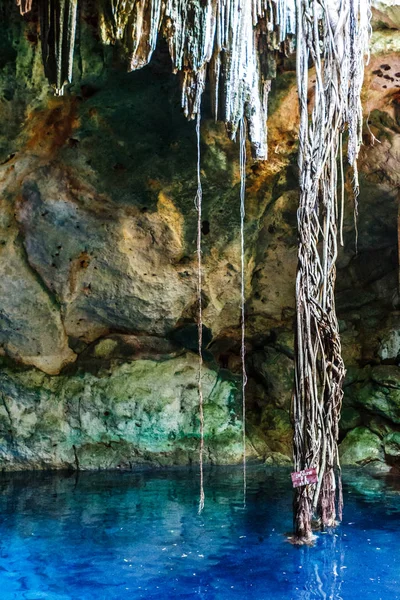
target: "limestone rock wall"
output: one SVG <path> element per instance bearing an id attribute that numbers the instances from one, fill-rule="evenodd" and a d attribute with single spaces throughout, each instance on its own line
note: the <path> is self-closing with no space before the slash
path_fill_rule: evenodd
<path id="1" fill-rule="evenodd" d="M 67 469 L 130 468 L 134 465 L 190 464 L 198 460 L 199 426 L 197 404 L 197 389 L 193 384 L 197 369 L 196 357 L 190 353 L 173 357 L 155 359 L 140 359 L 124 362 L 114 359 L 95 372 L 77 372 L 51 377 L 38 370 L 17 371 L 4 368 L 1 374 L 0 426 L 2 433 L 0 457 L 3 468 L 24 469 L 62 468 Z M 206 425 L 205 429 L 206 461 L 221 464 L 236 462 L 241 452 L 241 424 L 236 417 L 236 391 L 234 382 L 210 369 L 205 369 L 203 379 L 204 391 L 207 402 L 205 409 Z M 110 352 L 113 345 L 122 344 L 121 339 L 103 340 L 97 347 L 91 366 L 102 360 L 106 347 Z"/>
<path id="2" fill-rule="evenodd" d="M 196 273 L 195 240 L 196 144 L 194 127 L 180 112 L 179 84 L 171 72 L 166 51 L 160 45 L 150 66 L 135 73 L 125 73 L 121 49 L 101 45 L 88 2 L 83 2 L 74 83 L 64 98 L 53 98 L 42 73 L 35 13 L 22 20 L 11 2 L 0 6 L 0 456 L 2 468 L 129 468 L 135 464 L 187 464 L 198 459 L 199 426 L 196 404 Z M 367 70 L 364 97 L 366 124 L 362 154 L 357 249 L 351 195 L 351 173 L 346 173 L 345 245 L 339 256 L 337 303 L 348 375 L 342 426 L 342 453 L 345 464 L 399 463 L 400 401 L 400 315 L 398 253 L 398 204 L 400 144 L 400 41 L 394 14 L 376 6 L 372 56 Z M 269 128 L 269 162 L 248 164 L 246 212 L 246 285 L 249 455 L 270 462 L 286 462 L 291 454 L 290 408 L 293 368 L 294 283 L 297 255 L 296 211 L 297 203 L 297 102 L 293 59 L 282 59 L 272 92 Z M 229 141 L 222 125 L 210 119 L 206 100 L 202 130 L 201 161 L 204 190 L 203 254 L 204 276 L 205 403 L 207 460 L 216 464 L 241 461 L 240 337 L 239 146 Z"/>

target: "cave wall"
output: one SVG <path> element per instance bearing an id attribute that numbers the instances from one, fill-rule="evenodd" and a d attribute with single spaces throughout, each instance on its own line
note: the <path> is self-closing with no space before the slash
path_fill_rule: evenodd
<path id="1" fill-rule="evenodd" d="M 82 3 L 73 83 L 65 97 L 53 98 L 42 72 L 36 13 L 21 19 L 11 0 L 0 6 L 0 458 L 2 468 L 131 468 L 136 464 L 189 464 L 198 460 L 199 429 L 196 388 L 196 210 L 196 143 L 194 126 L 181 115 L 179 85 L 162 44 L 148 68 L 126 74 L 123 48 L 101 45 L 90 1 Z M 396 464 L 400 459 L 400 314 L 398 252 L 398 228 L 400 125 L 400 38 L 395 17 L 382 7 L 375 20 L 371 62 L 367 68 L 363 100 L 366 122 L 360 165 L 361 176 L 357 250 L 350 172 L 346 173 L 345 243 L 338 261 L 337 304 L 345 360 L 348 369 L 341 431 L 343 464 Z M 289 462 L 291 454 L 290 406 L 293 376 L 294 284 L 297 255 L 296 211 L 298 196 L 296 156 L 297 130 L 297 102 L 293 59 L 283 57 L 272 89 L 268 163 L 248 163 L 246 211 L 246 284 L 249 457 L 275 463 Z M 211 121 L 206 97 L 201 138 L 204 214 L 203 220 L 206 458 L 211 464 L 241 461 L 240 339 L 239 146 L 228 140 L 222 124 Z"/>

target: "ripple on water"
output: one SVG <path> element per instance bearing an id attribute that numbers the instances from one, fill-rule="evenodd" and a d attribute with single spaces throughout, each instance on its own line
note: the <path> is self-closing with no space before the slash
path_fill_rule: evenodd
<path id="1" fill-rule="evenodd" d="M 77 476 L 57 474 L 4 474 L 0 476 L 0 599 L 51 600 L 177 599 L 202 598 L 209 600 L 281 600 L 322 598 L 344 600 L 362 597 L 373 600 L 400 599 L 400 478 L 393 477 L 374 478 L 364 471 L 348 471 L 345 475 L 345 515 L 343 524 L 335 531 L 319 534 L 315 548 L 294 547 L 287 543 L 284 534 L 291 529 L 291 496 L 289 471 L 257 467 L 248 469 L 247 499 L 244 507 L 242 474 L 239 468 L 217 468 L 205 473 L 206 507 L 202 516 L 197 515 L 199 482 L 197 470 L 172 470 L 132 473 L 82 473 Z"/>

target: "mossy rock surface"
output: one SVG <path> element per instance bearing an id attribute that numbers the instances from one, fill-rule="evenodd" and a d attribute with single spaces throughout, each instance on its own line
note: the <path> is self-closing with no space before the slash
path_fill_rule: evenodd
<path id="1" fill-rule="evenodd" d="M 358 465 L 363 466 L 377 461 L 384 462 L 384 454 L 381 439 L 375 434 L 365 427 L 358 427 L 348 433 L 339 448 L 340 454 L 340 461 L 343 466 L 347 465 L 352 466 Z"/>
<path id="2" fill-rule="evenodd" d="M 351 407 L 344 407 L 342 410 L 341 417 L 339 425 L 341 431 L 346 432 L 355 428 L 359 426 L 362 422 L 362 418 L 360 412 L 355 409 Z"/>
<path id="3" fill-rule="evenodd" d="M 81 371 L 65 376 L 50 377 L 33 369 L 16 372 L 3 369 L 0 375 L 0 456 L 2 469 L 60 468 L 85 469 L 131 468 L 140 464 L 177 465 L 197 463 L 199 459 L 200 428 L 197 386 L 193 383 L 198 372 L 198 359 L 194 354 L 189 353 L 159 362 L 152 360 L 140 360 L 114 365 L 112 370 L 101 370 L 95 374 Z M 205 424 L 205 462 L 215 464 L 236 463 L 242 461 L 242 437 L 241 404 L 238 397 L 238 386 L 204 365 L 202 372 Z M 250 456 L 255 453 L 251 447 L 247 450 Z"/>
<path id="4" fill-rule="evenodd" d="M 387 435 L 384 439 L 384 448 L 385 454 L 390 464 L 400 465 L 400 431 L 395 431 L 397 432 L 392 432 Z"/>

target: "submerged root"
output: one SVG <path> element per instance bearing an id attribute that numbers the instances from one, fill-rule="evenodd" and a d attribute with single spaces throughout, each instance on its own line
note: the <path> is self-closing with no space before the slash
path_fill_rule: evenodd
<path id="1" fill-rule="evenodd" d="M 287 537 L 287 541 L 291 544 L 297 546 L 302 546 L 306 545 L 309 546 L 314 546 L 318 538 L 319 537 L 313 534 L 309 534 L 309 535 L 303 537 L 295 535 L 292 535 Z"/>
<path id="2" fill-rule="evenodd" d="M 312 520 L 312 500 L 309 486 L 304 486 L 306 487 L 296 489 L 293 506 L 294 514 L 294 530 L 295 534 L 294 538 L 300 540 L 311 540 L 313 536 L 311 524 Z"/>

